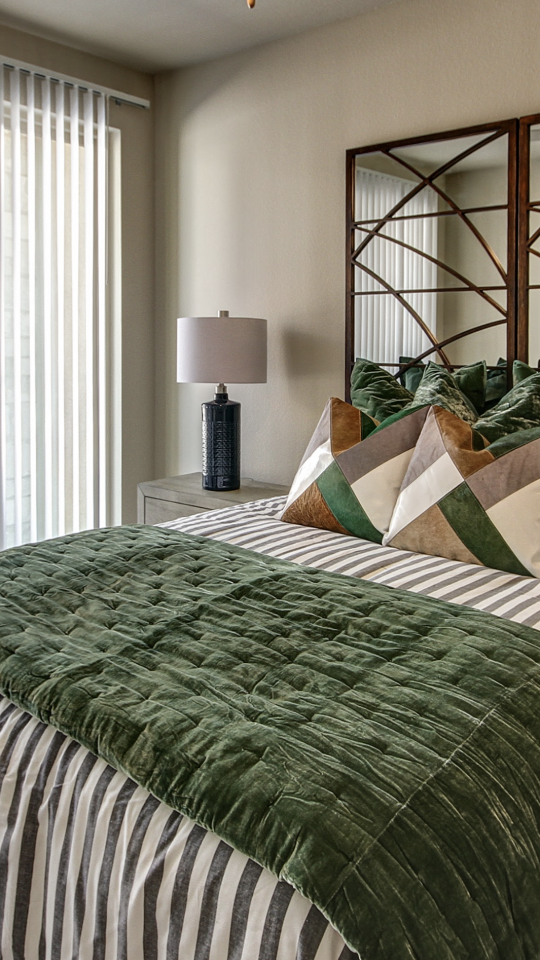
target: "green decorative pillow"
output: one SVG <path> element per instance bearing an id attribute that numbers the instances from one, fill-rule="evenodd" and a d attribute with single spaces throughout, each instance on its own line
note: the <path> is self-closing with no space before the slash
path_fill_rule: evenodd
<path id="1" fill-rule="evenodd" d="M 422 362 L 399 375 L 398 379 L 388 370 L 371 361 L 358 358 L 351 374 L 351 396 L 352 404 L 380 422 L 395 413 L 412 405 L 438 404 L 455 413 L 467 422 L 472 424 L 477 416 L 499 404 L 507 392 L 507 363 L 503 358 L 499 358 L 496 369 L 487 370 L 487 365 L 485 360 L 462 366 L 451 373 L 438 364 L 431 362 L 426 367 Z M 521 361 L 515 360 L 513 366 L 513 383 L 515 387 L 536 373 L 535 369 Z M 402 366 L 410 362 L 415 358 L 400 356 L 399 361 Z M 489 439 L 503 435 L 500 430 L 495 433 L 490 432 Z"/>
<path id="2" fill-rule="evenodd" d="M 415 366 L 410 368 L 403 373 L 399 375 L 399 379 L 402 384 L 410 393 L 414 394 L 422 378 L 425 368 L 425 364 L 420 361 Z M 399 361 L 401 366 L 413 361 L 413 357 L 400 356 Z"/>
<path id="3" fill-rule="evenodd" d="M 380 543 L 388 527 L 401 486 L 429 408 L 400 411 L 374 431 L 374 422 L 360 410 L 333 397 L 325 409 L 296 474 L 281 519 L 287 522 L 336 531 Z"/>
<path id="4" fill-rule="evenodd" d="M 485 398 L 484 410 L 489 409 L 497 404 L 507 391 L 507 361 L 503 358 L 499 358 L 495 369 L 491 369 L 487 371 L 486 391 Z"/>
<path id="5" fill-rule="evenodd" d="M 540 577 L 540 427 L 524 431 L 498 441 L 482 450 L 474 450 L 474 429 L 447 411 L 435 406 L 430 408 L 401 488 L 384 544 L 408 550 L 491 567 L 516 574 Z"/>
<path id="6" fill-rule="evenodd" d="M 375 363 L 364 359 L 357 359 L 351 374 L 351 401 L 354 406 L 380 422 L 407 406 L 413 399 L 412 393 L 405 389 L 392 374 Z"/>
<path id="7" fill-rule="evenodd" d="M 540 373 L 535 373 L 517 384 L 500 400 L 498 404 L 487 411 L 477 420 L 474 426 L 479 433 L 491 443 L 507 434 L 540 426 Z"/>
<path id="8" fill-rule="evenodd" d="M 486 361 L 480 361 L 475 363 L 462 366 L 453 371 L 452 376 L 457 386 L 472 404 L 476 412 L 484 411 L 487 380 L 487 366 Z"/>
<path id="9" fill-rule="evenodd" d="M 458 388 L 472 404 L 475 412 L 484 410 L 487 376 L 487 365 L 485 361 L 479 361 L 472 364 L 465 365 L 449 373 Z M 414 395 L 421 383 L 427 366 L 421 362 L 399 375 L 399 380 L 403 387 Z M 412 361 L 413 357 L 399 356 L 399 365 L 404 365 Z M 439 370 L 445 370 L 440 365 L 432 363 L 429 365 Z"/>
<path id="10" fill-rule="evenodd" d="M 416 392 L 412 403 L 415 407 L 428 404 L 436 404 L 453 413 L 468 423 L 474 424 L 478 417 L 477 412 L 468 398 L 464 395 L 456 384 L 451 374 L 443 367 L 431 362 L 427 366 L 420 384 Z"/>
<path id="11" fill-rule="evenodd" d="M 513 374 L 513 386 L 515 386 L 519 383 L 538 372 L 538 371 L 531 367 L 527 364 L 519 360 L 515 360 L 513 363 L 512 376 Z"/>

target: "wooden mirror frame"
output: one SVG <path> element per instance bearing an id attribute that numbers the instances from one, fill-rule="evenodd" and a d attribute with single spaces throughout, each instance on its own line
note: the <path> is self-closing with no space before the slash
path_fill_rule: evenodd
<path id="1" fill-rule="evenodd" d="M 540 124 L 540 113 L 519 119 L 519 130 L 518 153 L 519 157 L 518 174 L 517 247 L 518 251 L 517 266 L 517 339 L 516 354 L 518 359 L 524 359 L 528 363 L 530 335 L 530 290 L 540 289 L 540 284 L 531 284 L 529 278 L 530 255 L 540 257 L 540 252 L 532 246 L 540 237 L 540 227 L 531 233 L 530 214 L 533 209 L 540 210 L 540 196 L 531 202 L 530 191 L 530 132 L 532 127 Z M 540 358 L 535 356 L 530 359 L 540 367 Z"/>
<path id="2" fill-rule="evenodd" d="M 495 263 L 496 255 L 479 232 L 467 218 L 467 212 L 479 212 L 491 209 L 507 209 L 507 270 L 498 268 L 503 282 L 499 289 L 506 289 L 506 310 L 496 305 L 503 318 L 469 328 L 441 341 L 421 323 L 422 328 L 431 341 L 431 348 L 418 355 L 408 366 L 399 368 L 396 375 L 435 352 L 442 364 L 450 369 L 459 365 L 450 363 L 443 348 L 456 340 L 492 326 L 506 324 L 506 354 L 509 376 L 514 358 L 528 362 L 529 348 L 529 291 L 540 286 L 529 282 L 529 257 L 540 253 L 531 246 L 540 236 L 540 228 L 531 235 L 529 222 L 531 206 L 540 209 L 540 198 L 531 204 L 529 193 L 530 127 L 540 123 L 540 114 L 532 116 L 473 126 L 425 136 L 386 142 L 348 150 L 346 160 L 346 354 L 345 359 L 346 399 L 350 400 L 350 375 L 355 359 L 354 301 L 358 293 L 355 289 L 355 272 L 359 265 L 357 259 L 359 253 L 409 199 L 429 183 L 448 203 L 449 199 L 432 181 L 460 160 L 501 136 L 508 135 L 508 185 L 507 204 L 462 209 L 450 199 L 455 214 L 466 221 Z M 356 246 L 355 235 L 358 225 L 354 219 L 356 157 L 375 152 L 384 154 L 408 167 L 419 179 L 418 185 L 413 183 L 410 193 L 373 227 L 362 242 Z M 398 159 L 391 151 L 398 148 L 461 138 L 485 134 L 484 139 L 432 173 L 427 175 Z M 397 290 L 392 290 L 379 276 L 374 275 L 414 318 L 421 321 Z M 459 280 L 488 300 L 488 290 L 460 275 Z M 450 272 L 448 265 L 436 260 L 437 265 Z M 445 287 L 427 292 L 444 292 Z M 419 286 L 418 293 L 426 292 Z"/>

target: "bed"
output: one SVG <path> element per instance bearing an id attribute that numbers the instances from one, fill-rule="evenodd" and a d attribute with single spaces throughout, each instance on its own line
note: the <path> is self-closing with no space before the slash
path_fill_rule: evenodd
<path id="1" fill-rule="evenodd" d="M 0 956 L 10 960 L 539 960 L 540 937 L 540 375 L 521 361 L 451 367 L 441 347 L 464 336 L 461 331 L 436 346 L 443 368 L 427 362 L 434 333 L 399 360 L 399 378 L 368 360 L 356 361 L 353 324 L 359 299 L 381 291 L 356 286 L 361 226 L 375 239 L 406 202 L 406 186 L 396 207 L 365 218 L 353 207 L 352 174 L 349 170 L 349 299 L 346 396 L 352 371 L 351 405 L 332 397 L 315 428 L 287 498 L 279 498 L 181 519 L 156 527 L 124 527 L 73 535 L 0 553 Z M 382 266 L 368 259 L 361 268 L 372 278 Z M 391 278 L 385 286 L 411 312 Z M 447 215 L 436 206 L 412 216 Z M 407 324 L 401 319 L 392 333 L 392 346 Z M 509 326 L 507 357 L 517 356 Z"/>
<path id="2" fill-rule="evenodd" d="M 103 741 L 97 755 L 66 734 L 47 694 L 34 700 L 30 712 L 23 709 L 26 694 L 16 689 L 21 670 L 15 645 L 10 638 L 11 656 L 2 660 L 3 689 L 12 695 L 1 702 L 2 827 L 0 889 L 3 958 L 43 957 L 210 958 L 280 958 L 284 960 L 348 960 L 356 955 L 320 909 L 283 877 L 276 877 L 255 858 L 235 848 L 216 832 L 169 806 L 106 760 L 110 747 Z M 526 643 L 528 669 L 535 664 L 530 645 L 540 627 L 540 581 L 471 564 L 428 557 L 325 530 L 280 522 L 285 500 L 280 498 L 174 521 L 158 532 L 163 538 L 188 535 L 255 555 L 277 558 L 277 562 L 329 572 L 331 577 L 370 584 L 372 589 L 408 591 L 413 595 L 474 609 L 502 630 L 494 632 L 509 641 L 508 625 L 519 625 L 516 642 Z M 425 928 L 426 945 L 406 943 L 391 955 L 434 957 L 431 936 L 441 937 L 437 956 L 466 956 L 450 935 Z M 503 955 L 499 944 L 483 939 L 483 956 L 534 956 L 534 950 L 517 952 L 535 939 L 533 931 L 519 928 L 519 947 L 509 942 Z M 366 936 L 365 958 L 391 956 L 380 932 Z M 536 816 L 537 782 L 529 780 L 531 792 L 519 814 L 529 821 Z M 21 551 L 39 567 L 38 547 L 9 551 L 22 565 Z M 46 609 L 56 601 L 40 584 L 40 605 Z M 22 603 L 11 563 L 9 580 L 18 604 Z M 132 543 L 149 528 L 128 528 Z M 69 560 L 68 581 L 75 576 L 73 560 Z M 40 675 L 46 659 L 31 670 Z M 58 557 L 52 581 L 58 582 Z M 522 757 L 529 778 L 534 772 Z M 9 634 L 3 617 L 3 638 Z M 2 598 L 9 593 L 3 580 Z M 48 685 L 40 679 L 36 691 Z M 530 836 L 530 850 L 538 848 Z"/>

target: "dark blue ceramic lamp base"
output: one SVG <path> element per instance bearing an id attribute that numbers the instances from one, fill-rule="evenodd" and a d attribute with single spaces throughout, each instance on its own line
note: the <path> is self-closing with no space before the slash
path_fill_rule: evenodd
<path id="1" fill-rule="evenodd" d="M 240 488 L 240 403 L 229 400 L 227 392 L 215 393 L 214 400 L 202 404 L 202 487 L 208 490 L 234 490 Z"/>

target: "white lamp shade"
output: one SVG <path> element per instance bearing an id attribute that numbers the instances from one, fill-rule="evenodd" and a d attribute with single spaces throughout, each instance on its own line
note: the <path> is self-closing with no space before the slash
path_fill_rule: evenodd
<path id="1" fill-rule="evenodd" d="M 183 317 L 177 319 L 177 381 L 197 383 L 244 383 L 267 382 L 267 320 L 257 318 L 240 318 L 221 316 L 217 317 Z"/>

